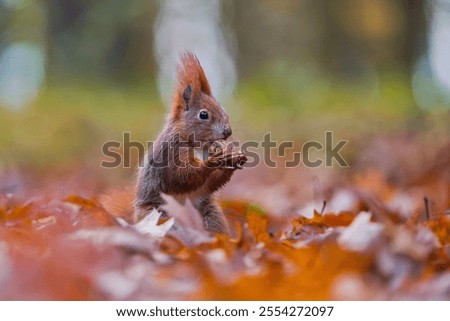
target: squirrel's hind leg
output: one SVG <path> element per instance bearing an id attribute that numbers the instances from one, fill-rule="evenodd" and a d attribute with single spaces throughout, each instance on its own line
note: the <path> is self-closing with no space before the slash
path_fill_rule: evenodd
<path id="1" fill-rule="evenodd" d="M 146 193 L 142 193 L 142 190 L 139 190 L 134 205 L 134 223 L 137 223 L 150 213 L 152 209 L 156 209 L 162 214 L 161 218 L 167 218 L 167 213 L 160 207 L 164 202 L 162 198 L 158 192 L 154 191 L 150 191 Z"/>
<path id="2" fill-rule="evenodd" d="M 202 217 L 205 227 L 205 229 L 211 232 L 218 233 L 229 234 L 229 226 L 224 215 L 215 198 L 212 194 L 207 196 L 204 196 L 199 199 L 199 202 L 195 202 L 194 206 L 195 205 L 199 211 Z"/>

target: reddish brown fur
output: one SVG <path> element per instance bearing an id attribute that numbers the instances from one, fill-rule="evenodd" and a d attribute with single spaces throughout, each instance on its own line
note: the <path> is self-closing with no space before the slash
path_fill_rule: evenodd
<path id="1" fill-rule="evenodd" d="M 200 93 L 210 96 L 211 92 L 210 86 L 203 69 L 200 64 L 196 56 L 190 52 L 186 52 L 181 57 L 181 63 L 177 67 L 177 75 L 178 83 L 173 97 L 172 114 L 175 118 L 182 108 L 184 104 L 183 99 L 183 92 L 188 85 L 192 85 L 192 99 L 195 100 L 199 98 Z"/>
<path id="2" fill-rule="evenodd" d="M 202 142 L 210 142 L 228 138 L 223 133 L 225 130 L 230 129 L 227 113 L 214 98 L 211 94 L 211 89 L 205 74 L 198 60 L 194 54 L 187 52 L 181 56 L 180 63 L 177 67 L 178 73 L 178 83 L 174 94 L 171 111 L 169 115 L 165 131 L 178 134 L 184 141 L 191 135 L 195 135 L 196 140 Z M 202 110 L 207 110 L 210 118 L 207 122 L 198 119 L 198 113 Z M 188 86 L 191 90 L 188 100 L 186 100 L 185 92 Z"/>
<path id="3" fill-rule="evenodd" d="M 133 209 L 133 203 L 135 195 L 135 189 L 130 187 L 122 188 L 111 189 L 106 192 L 99 197 L 99 201 L 102 206 L 110 213 L 115 216 L 123 219 L 129 223 L 133 223 L 134 216 Z"/>
<path id="4" fill-rule="evenodd" d="M 228 229 L 226 220 L 215 198 L 215 192 L 221 187 L 228 182 L 235 169 L 240 168 L 247 159 L 238 147 L 229 151 L 223 150 L 213 155 L 198 156 L 194 149 L 193 139 L 203 145 L 228 139 L 231 134 L 231 130 L 226 112 L 212 96 L 210 87 L 200 63 L 192 53 L 184 53 L 181 58 L 181 63 L 178 67 L 178 81 L 173 100 L 171 112 L 163 129 L 156 140 L 152 149 L 148 151 L 144 164 L 139 173 L 135 203 L 135 221 L 147 215 L 149 209 L 158 207 L 164 203 L 160 193 L 165 193 L 179 199 L 189 198 L 202 216 L 206 228 L 213 232 L 227 233 Z M 168 165 L 164 167 L 155 165 L 168 158 Z M 208 117 L 201 119 L 200 114 L 207 111 Z M 180 167 L 180 162 L 188 165 Z"/>

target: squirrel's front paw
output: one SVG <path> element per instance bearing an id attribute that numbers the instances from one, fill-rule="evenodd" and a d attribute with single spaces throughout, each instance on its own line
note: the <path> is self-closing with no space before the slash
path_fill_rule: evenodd
<path id="1" fill-rule="evenodd" d="M 223 166 L 223 159 L 222 155 L 220 155 L 214 154 L 216 155 L 209 156 L 204 162 L 204 163 L 207 167 L 214 168 L 219 168 Z"/>
<path id="2" fill-rule="evenodd" d="M 239 169 L 242 169 L 244 164 L 246 163 L 248 159 L 246 155 L 241 151 L 240 151 L 238 155 L 238 159 L 236 163 L 235 167 Z"/>
<path id="3" fill-rule="evenodd" d="M 209 155 L 214 156 L 224 155 L 227 151 L 231 151 L 233 147 L 232 144 L 227 143 L 225 140 L 218 140 L 220 141 L 216 141 L 211 144 L 208 150 Z"/>
<path id="4" fill-rule="evenodd" d="M 243 153 L 240 148 L 240 147 L 235 144 L 224 141 L 216 141 L 210 146 L 209 151 L 210 157 L 208 158 L 209 162 L 222 169 L 242 169 L 244 164 L 247 160 L 247 158 Z"/>
<path id="5" fill-rule="evenodd" d="M 224 161 L 224 168 L 233 169 L 242 169 L 247 160 L 247 158 L 239 148 L 238 150 L 234 150 L 230 153 L 226 154 L 223 159 Z"/>

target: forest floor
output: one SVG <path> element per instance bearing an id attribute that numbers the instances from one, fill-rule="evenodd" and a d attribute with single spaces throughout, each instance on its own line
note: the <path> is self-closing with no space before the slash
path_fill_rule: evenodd
<path id="1" fill-rule="evenodd" d="M 393 300 L 450 300 L 450 146 L 444 146 L 420 162 L 407 162 L 414 154 L 415 149 L 394 167 L 357 167 L 324 177 L 299 169 L 270 169 L 264 166 L 240 171 L 222 194 L 222 205 L 232 228 L 232 237 L 208 234 L 195 218 L 198 214 L 190 204 L 181 205 L 168 197 L 167 211 L 173 217 L 163 222 L 156 210 L 136 225 L 130 225 L 108 212 L 99 201 L 106 192 L 129 203 L 129 194 L 107 189 L 97 193 L 93 187 L 98 178 L 81 171 L 72 172 L 65 181 L 41 177 L 36 185 L 18 193 L 1 193 L 0 201 L 0 299 L 7 300 L 156 300 L 162 299 L 243 300 Z M 397 148 L 391 139 L 384 155 L 378 155 L 381 159 Z M 3 179 L 3 187 L 15 180 L 10 176 Z"/>

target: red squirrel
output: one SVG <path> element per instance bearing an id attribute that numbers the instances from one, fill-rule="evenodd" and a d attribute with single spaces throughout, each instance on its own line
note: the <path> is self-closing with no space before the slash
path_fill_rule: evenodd
<path id="1" fill-rule="evenodd" d="M 134 205 L 135 209 L 135 221 L 140 219 L 153 208 L 159 208 L 164 202 L 160 193 L 171 195 L 178 200 L 189 199 L 198 210 L 203 220 L 206 231 L 229 234 L 227 222 L 223 213 L 216 200 L 216 191 L 227 183 L 236 169 L 241 168 L 247 158 L 236 144 L 230 144 L 232 131 L 227 113 L 212 95 L 210 86 L 203 70 L 195 54 L 188 52 L 181 56 L 181 62 L 178 66 L 177 73 L 178 82 L 173 98 L 171 109 L 166 121 L 165 125 L 153 145 L 149 150 L 139 171 Z"/>

